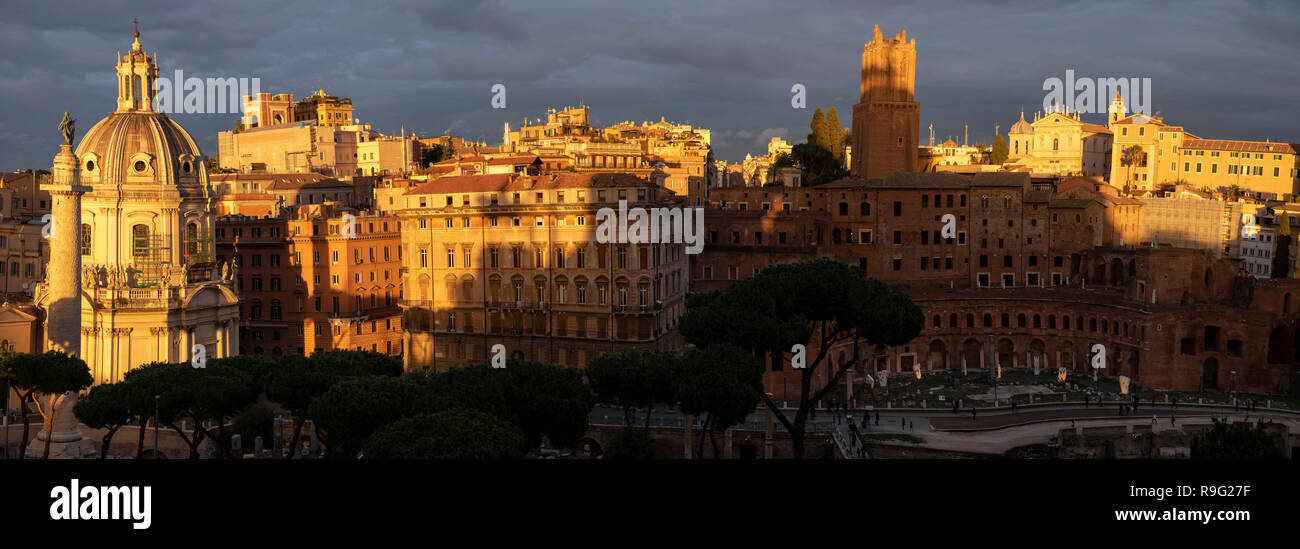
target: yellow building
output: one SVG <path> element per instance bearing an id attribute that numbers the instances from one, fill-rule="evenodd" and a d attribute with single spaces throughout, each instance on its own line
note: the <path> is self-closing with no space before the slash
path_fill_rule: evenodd
<path id="1" fill-rule="evenodd" d="M 294 121 L 298 122 L 313 121 L 322 126 L 344 126 L 356 124 L 353 118 L 353 107 L 351 98 L 341 98 L 326 94 L 322 88 L 312 95 L 295 103 L 294 108 Z"/>
<path id="2" fill-rule="evenodd" d="M 1012 169 L 1019 168 L 1032 173 L 1067 175 L 1104 176 L 1108 173 L 1107 161 L 1112 145 L 1112 132 L 1106 126 L 1083 122 L 1079 113 L 1059 111 L 1040 115 L 1036 114 L 1032 123 L 1025 121 L 1023 111 L 1020 119 L 1010 128 L 1007 165 Z"/>
<path id="3" fill-rule="evenodd" d="M 437 370 L 489 360 L 497 343 L 512 357 L 577 366 L 602 353 L 632 348 L 678 348 L 677 319 L 683 312 L 689 264 L 683 244 L 599 243 L 597 214 L 601 208 L 618 208 L 621 199 L 630 207 L 672 207 L 680 203 L 662 197 L 656 184 L 627 174 L 603 173 L 524 176 L 513 174 L 447 177 L 430 181 L 406 192 L 401 227 L 407 370 Z"/>
<path id="4" fill-rule="evenodd" d="M 1170 158 L 1169 166 L 1175 176 L 1193 188 L 1220 191 L 1235 186 L 1243 192 L 1257 194 L 1263 198 L 1285 200 L 1300 193 L 1300 179 L 1297 172 L 1300 167 L 1300 157 L 1295 144 L 1267 142 L 1194 139 L 1183 139 L 1179 156 Z"/>
<path id="5" fill-rule="evenodd" d="M 1205 139 L 1186 131 L 1183 127 L 1168 125 L 1160 118 L 1138 114 L 1127 116 L 1121 98 L 1117 96 L 1110 108 L 1111 129 L 1114 134 L 1110 179 L 1113 185 L 1142 190 L 1158 189 L 1164 186 L 1184 185 L 1213 192 L 1224 192 L 1235 186 L 1244 194 L 1266 199 L 1286 200 L 1300 193 L 1300 145 L 1266 141 L 1220 140 Z M 1125 151 L 1133 147 L 1141 148 L 1131 163 L 1125 159 Z"/>

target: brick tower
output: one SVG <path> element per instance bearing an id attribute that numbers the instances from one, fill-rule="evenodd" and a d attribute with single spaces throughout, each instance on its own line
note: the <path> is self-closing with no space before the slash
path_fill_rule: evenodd
<path id="1" fill-rule="evenodd" d="M 872 41 L 865 44 L 862 58 L 860 102 L 853 107 L 851 175 L 855 177 L 882 178 L 895 171 L 917 171 L 919 130 L 919 104 L 914 101 L 916 48 L 914 39 L 908 42 L 905 29 L 893 38 L 884 39 L 878 25 L 874 27 Z"/>

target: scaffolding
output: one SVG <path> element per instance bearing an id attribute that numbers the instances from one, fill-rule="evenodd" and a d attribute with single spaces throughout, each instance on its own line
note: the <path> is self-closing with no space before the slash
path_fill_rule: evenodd
<path id="1" fill-rule="evenodd" d="M 128 270 L 127 277 L 128 285 L 132 288 L 159 288 L 163 286 L 163 281 L 171 263 L 171 249 L 162 236 L 154 234 L 146 236 L 132 234 L 132 263 Z"/>
<path id="2" fill-rule="evenodd" d="M 184 242 L 186 283 L 195 283 L 211 280 L 215 267 L 213 256 L 213 240 L 210 228 L 191 225 L 186 230 Z"/>

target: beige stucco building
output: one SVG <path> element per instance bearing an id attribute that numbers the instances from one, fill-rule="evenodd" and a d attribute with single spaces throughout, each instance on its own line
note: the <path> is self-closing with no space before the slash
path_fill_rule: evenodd
<path id="1" fill-rule="evenodd" d="M 672 207 L 679 204 L 656 184 L 626 173 L 524 176 L 509 174 L 440 178 L 410 189 L 403 196 L 406 208 L 396 213 L 401 220 L 404 325 L 407 369 L 432 370 L 488 361 L 496 344 L 504 345 L 509 356 L 581 367 L 600 353 L 636 348 L 678 349 L 677 319 L 684 311 L 689 261 L 683 244 L 600 243 L 597 232 L 600 208 L 618 208 L 621 199 L 630 207 Z"/>

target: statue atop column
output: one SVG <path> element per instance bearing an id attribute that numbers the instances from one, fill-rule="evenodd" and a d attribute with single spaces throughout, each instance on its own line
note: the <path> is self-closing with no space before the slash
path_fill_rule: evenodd
<path id="1" fill-rule="evenodd" d="M 65 144 L 72 145 L 75 133 L 75 119 L 71 119 L 69 112 L 66 110 L 59 125 L 59 129 L 65 138 Z"/>

